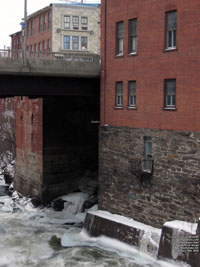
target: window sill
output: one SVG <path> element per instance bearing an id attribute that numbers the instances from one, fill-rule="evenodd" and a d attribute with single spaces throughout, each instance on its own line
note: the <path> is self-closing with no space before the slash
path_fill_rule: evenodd
<path id="1" fill-rule="evenodd" d="M 114 58 L 123 58 L 124 56 L 124 54 L 119 54 L 114 56 L 116 57 Z"/>
<path id="2" fill-rule="evenodd" d="M 129 57 L 133 56 L 137 56 L 139 54 L 137 52 L 133 52 L 128 54 Z"/>
<path id="3" fill-rule="evenodd" d="M 117 110 L 122 110 L 123 108 L 123 106 L 115 106 L 114 109 Z"/>
<path id="4" fill-rule="evenodd" d="M 164 49 L 164 53 L 167 52 L 171 52 L 178 51 L 178 48 L 174 47 L 176 48 L 166 48 Z"/>
<path id="5" fill-rule="evenodd" d="M 163 107 L 163 110 L 166 111 L 177 111 L 177 108 L 175 107 Z"/>
<path id="6" fill-rule="evenodd" d="M 137 107 L 135 106 L 129 106 L 128 105 L 127 110 L 137 110 Z"/>
<path id="7" fill-rule="evenodd" d="M 65 31 L 78 32 L 85 32 L 90 33 L 90 31 L 89 30 L 75 29 L 68 29 L 62 28 L 61 31 Z"/>

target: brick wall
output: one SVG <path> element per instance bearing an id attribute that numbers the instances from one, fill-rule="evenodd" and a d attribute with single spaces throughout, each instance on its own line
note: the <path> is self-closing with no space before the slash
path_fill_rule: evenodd
<path id="1" fill-rule="evenodd" d="M 199 116 L 200 118 L 200 107 L 199 102 L 200 96 L 200 92 L 199 88 L 200 80 L 199 72 L 200 68 L 200 60 L 199 51 L 200 37 L 199 33 L 200 27 L 200 2 L 197 0 L 187 1 L 169 0 L 165 1 L 161 0 L 148 0 L 144 1 L 138 0 L 133 1 L 127 0 L 123 1 L 119 0 L 104 1 L 102 3 L 102 49 L 104 50 L 102 54 L 102 77 L 101 100 L 101 125 L 107 124 L 115 126 L 125 126 L 141 128 L 200 131 Z M 177 9 L 177 50 L 166 52 L 164 50 L 165 36 L 165 12 Z M 164 90 L 164 79 L 172 79 L 176 79 L 176 111 L 163 110 Z M 128 19 L 137 18 L 138 22 L 137 34 L 138 42 L 137 55 L 128 55 Z M 116 22 L 124 20 L 124 56 L 120 57 L 115 57 L 115 38 Z M 127 109 L 128 81 L 132 80 L 137 82 L 136 95 L 136 105 L 137 109 Z M 123 109 L 115 109 L 115 81 L 123 81 Z M 106 22 L 106 33 L 104 27 Z M 105 1 L 107 4 L 105 10 Z"/>
<path id="2" fill-rule="evenodd" d="M 42 133 L 43 135 L 42 124 L 42 98 L 32 99 L 27 98 L 29 97 L 17 97 L 16 126 L 17 124 L 16 133 L 16 173 L 14 181 L 14 185 L 15 189 L 23 194 L 22 195 L 42 198 L 42 189 L 43 167 L 43 140 Z"/>
<path id="3" fill-rule="evenodd" d="M 200 183 L 200 133 L 177 131 L 166 131 L 146 129 L 140 129 L 124 127 L 100 127 L 99 168 L 99 209 L 106 210 L 115 213 L 130 217 L 138 221 L 160 228 L 165 221 L 178 220 L 183 220 L 193 222 L 197 222 L 200 215 L 199 205 Z M 137 177 L 133 173 L 139 159 L 143 159 L 144 149 L 144 136 L 150 136 L 152 139 L 152 146 L 154 162 L 154 173 L 151 187 L 147 180 L 142 185 Z"/>

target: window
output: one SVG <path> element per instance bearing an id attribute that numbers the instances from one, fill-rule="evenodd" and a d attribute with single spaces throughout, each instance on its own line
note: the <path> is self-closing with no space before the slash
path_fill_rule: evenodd
<path id="1" fill-rule="evenodd" d="M 164 98 L 164 102 L 165 108 L 175 108 L 176 106 L 176 81 L 175 79 L 171 79 L 169 80 L 165 80 L 165 87 Z"/>
<path id="2" fill-rule="evenodd" d="M 88 17 L 81 17 L 81 20 L 82 30 L 88 30 Z"/>
<path id="3" fill-rule="evenodd" d="M 123 82 L 116 82 L 116 104 L 115 102 L 116 107 L 122 107 L 123 105 Z"/>
<path id="4" fill-rule="evenodd" d="M 88 48 L 88 38 L 86 37 L 81 37 L 81 50 L 87 50 Z"/>
<path id="5" fill-rule="evenodd" d="M 43 31 L 46 31 L 46 15 L 44 15 L 43 18 Z"/>
<path id="6" fill-rule="evenodd" d="M 81 24 L 84 25 L 88 25 L 88 18 L 86 17 L 81 17 Z"/>
<path id="7" fill-rule="evenodd" d="M 166 49 L 175 49 L 176 47 L 176 37 L 177 21 L 177 12 L 175 11 L 171 11 L 173 12 L 167 12 L 166 15 Z"/>
<path id="8" fill-rule="evenodd" d="M 73 16 L 73 29 L 79 29 L 79 17 L 77 16 Z"/>
<path id="9" fill-rule="evenodd" d="M 144 136 L 144 170 L 146 170 L 147 171 L 152 169 L 152 138 L 148 136 Z"/>
<path id="10" fill-rule="evenodd" d="M 47 53 L 50 53 L 50 40 L 48 38 L 48 42 Z"/>
<path id="11" fill-rule="evenodd" d="M 48 31 L 50 29 L 51 25 L 51 15 L 49 11 L 48 13 Z"/>
<path id="12" fill-rule="evenodd" d="M 73 36 L 72 39 L 72 49 L 74 50 L 78 50 L 79 48 L 79 37 L 77 36 Z"/>
<path id="13" fill-rule="evenodd" d="M 47 42 L 43 41 L 43 53 L 45 53 L 46 47 L 46 43 Z"/>
<path id="14" fill-rule="evenodd" d="M 38 52 L 41 52 L 41 43 L 39 41 L 38 46 Z"/>
<path id="15" fill-rule="evenodd" d="M 64 16 L 64 29 L 70 29 L 70 16 Z"/>
<path id="16" fill-rule="evenodd" d="M 70 36 L 64 36 L 64 49 L 70 49 Z"/>
<path id="17" fill-rule="evenodd" d="M 34 51 L 37 52 L 37 44 L 35 42 L 34 47 Z"/>
<path id="18" fill-rule="evenodd" d="M 32 19 L 31 24 L 31 36 L 35 35 L 34 34 L 34 21 Z"/>
<path id="19" fill-rule="evenodd" d="M 39 20 L 39 33 L 41 33 L 42 29 L 42 17 L 40 15 Z"/>
<path id="20" fill-rule="evenodd" d="M 128 84 L 128 107 L 136 107 L 136 81 L 129 81 Z"/>
<path id="21" fill-rule="evenodd" d="M 29 35 L 29 22 L 27 22 L 27 38 Z"/>
<path id="22" fill-rule="evenodd" d="M 136 53 L 137 51 L 137 19 L 133 19 L 129 20 L 129 51 L 130 55 L 132 53 Z"/>
<path id="23" fill-rule="evenodd" d="M 116 43 L 116 55 L 123 55 L 124 49 L 124 22 L 117 22 L 116 27 L 116 40 L 117 38 Z"/>

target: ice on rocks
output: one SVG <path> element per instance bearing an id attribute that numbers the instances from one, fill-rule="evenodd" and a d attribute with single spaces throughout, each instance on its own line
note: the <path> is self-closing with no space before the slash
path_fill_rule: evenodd
<path id="1" fill-rule="evenodd" d="M 196 234 L 198 224 L 196 223 L 191 223 L 183 221 L 174 220 L 174 221 L 167 222 L 163 225 L 167 227 L 176 229 L 185 231 L 186 232 L 193 234 Z"/>

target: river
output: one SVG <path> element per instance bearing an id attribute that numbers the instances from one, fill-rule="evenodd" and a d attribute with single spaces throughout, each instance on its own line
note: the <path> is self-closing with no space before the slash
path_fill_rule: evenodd
<path id="1" fill-rule="evenodd" d="M 0 185 L 0 267 L 26 267 L 30 266 L 39 267 L 73 267 L 89 267 L 93 266 L 98 267 L 111 266 L 149 267 L 172 266 L 167 264 L 159 263 L 155 259 L 147 257 L 136 250 L 131 253 L 126 253 L 126 249 L 117 249 L 97 241 L 92 240 L 81 232 L 81 228 L 67 225 L 63 225 L 64 220 L 70 222 L 72 216 L 66 217 L 66 211 L 61 212 L 57 212 L 50 208 L 34 208 L 29 199 L 18 197 L 17 193 L 13 194 L 12 198 L 3 194 L 2 187 Z M 66 248 L 62 246 L 64 236 Z M 76 217 L 77 222 L 83 214 Z"/>

